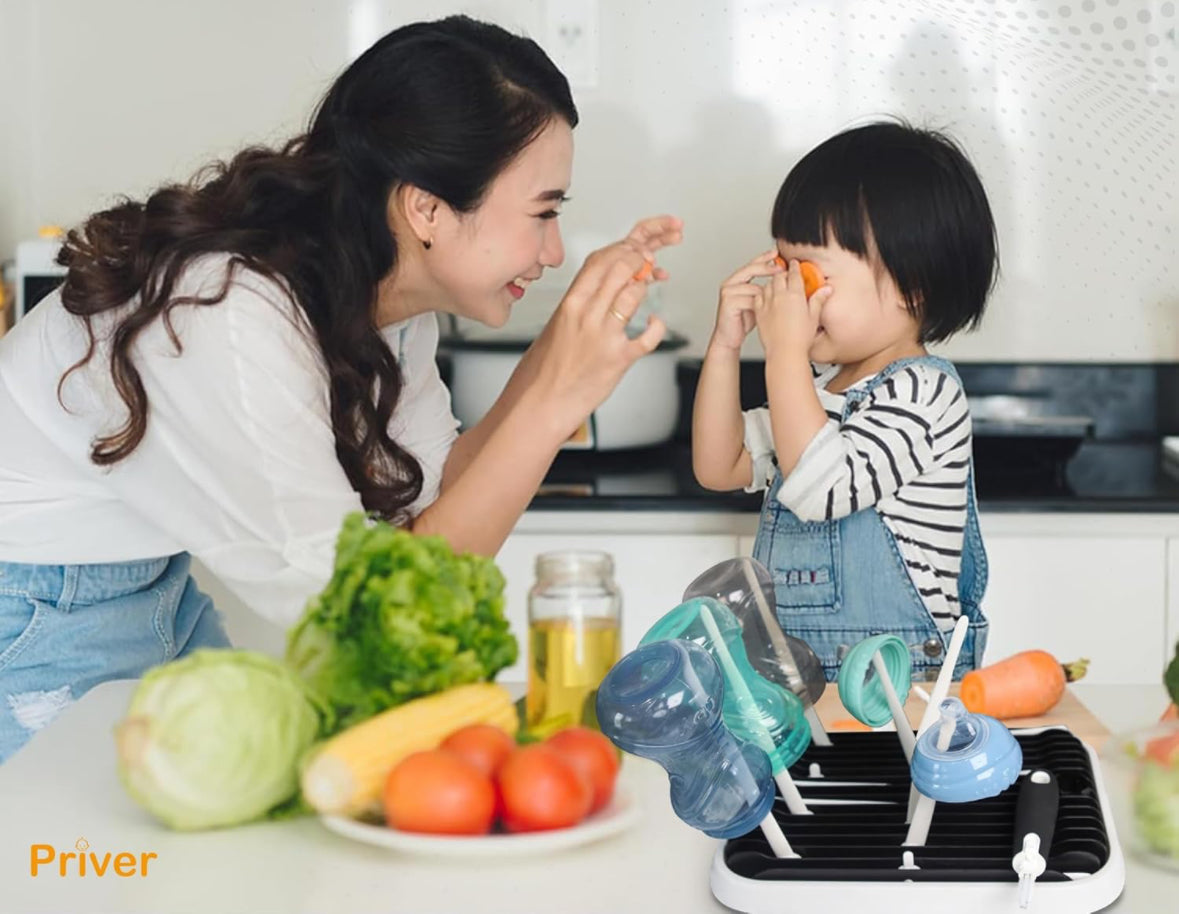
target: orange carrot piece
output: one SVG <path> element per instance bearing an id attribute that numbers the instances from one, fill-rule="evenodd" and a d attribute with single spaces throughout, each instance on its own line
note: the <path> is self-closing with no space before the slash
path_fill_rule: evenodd
<path id="1" fill-rule="evenodd" d="M 646 261 L 638 272 L 634 274 L 633 279 L 636 281 L 643 281 L 652 276 L 654 267 L 650 261 Z"/>
<path id="2" fill-rule="evenodd" d="M 857 732 L 862 731 L 866 732 L 871 730 L 872 728 L 855 719 L 849 718 L 841 718 L 828 723 L 826 728 L 830 731 L 853 731 Z"/>
<path id="3" fill-rule="evenodd" d="M 804 293 L 808 299 L 820 288 L 825 284 L 825 279 L 816 265 L 809 261 L 800 261 L 800 270 L 804 284 Z M 774 260 L 782 269 L 787 267 L 786 261 L 780 256 L 775 256 Z"/>
<path id="4" fill-rule="evenodd" d="M 812 263 L 808 261 L 800 261 L 800 269 L 804 284 L 804 291 L 808 299 L 820 288 L 825 284 L 825 280 L 819 269 Z"/>
<path id="5" fill-rule="evenodd" d="M 1066 675 L 1066 668 L 1050 653 L 1040 650 L 1030 650 L 1021 652 L 989 666 L 966 673 L 961 681 L 960 698 L 970 712 L 987 714 L 999 720 L 1040 715 L 1054 707 L 1063 695 L 1066 682 L 1083 675 L 1086 660 L 1077 675 L 1078 664 L 1070 664 Z"/>

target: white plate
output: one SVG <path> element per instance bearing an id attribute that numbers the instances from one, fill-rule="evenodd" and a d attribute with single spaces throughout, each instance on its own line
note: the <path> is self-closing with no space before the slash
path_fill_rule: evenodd
<path id="1" fill-rule="evenodd" d="M 632 797 L 623 789 L 617 789 L 609 805 L 577 825 L 563 829 L 515 834 L 498 834 L 475 836 L 444 836 L 407 832 L 342 816 L 323 815 L 319 818 L 328 829 L 351 839 L 401 852 L 434 856 L 477 857 L 506 857 L 550 852 L 586 844 L 612 836 L 632 826 L 640 816 L 640 809 Z"/>

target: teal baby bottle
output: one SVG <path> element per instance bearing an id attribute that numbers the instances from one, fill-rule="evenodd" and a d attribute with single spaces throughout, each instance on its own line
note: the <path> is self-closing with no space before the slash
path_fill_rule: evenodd
<path id="1" fill-rule="evenodd" d="M 714 658 L 705 649 L 689 641 L 661 640 L 642 646 L 624 656 L 601 681 L 595 701 L 600 730 L 621 750 L 656 761 L 669 775 L 671 806 L 680 819 L 711 837 L 726 839 L 741 836 L 758 827 L 769 813 L 775 797 L 768 755 L 757 745 L 737 737 L 726 728 L 721 710 L 725 693 L 724 678 Z"/>
<path id="2" fill-rule="evenodd" d="M 726 725 L 735 735 L 759 745 L 770 758 L 773 774 L 777 776 L 798 760 L 809 745 L 811 736 L 803 705 L 799 698 L 789 690 L 758 675 L 749 662 L 742 637 L 742 624 L 726 605 L 711 597 L 697 597 L 680 604 L 655 623 L 641 639 L 640 646 L 668 639 L 678 639 L 696 643 L 712 655 L 719 665 L 725 683 L 722 713 Z"/>

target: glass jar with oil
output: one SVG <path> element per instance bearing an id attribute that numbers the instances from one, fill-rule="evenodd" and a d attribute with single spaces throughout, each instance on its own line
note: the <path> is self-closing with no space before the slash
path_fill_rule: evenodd
<path id="1" fill-rule="evenodd" d="M 527 728 L 541 738 L 566 726 L 580 724 L 597 728 L 595 701 L 598 685 L 620 657 L 621 595 L 613 577 L 613 559 L 608 553 L 593 551 L 565 551 L 540 554 L 536 560 L 536 580 L 529 593 L 528 687 L 526 701 Z"/>

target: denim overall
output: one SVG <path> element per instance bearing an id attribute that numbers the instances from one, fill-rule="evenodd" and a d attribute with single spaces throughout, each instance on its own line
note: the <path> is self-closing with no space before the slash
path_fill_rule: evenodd
<path id="1" fill-rule="evenodd" d="M 771 570 L 775 587 L 778 618 L 785 632 L 806 641 L 818 655 L 828 681 L 836 681 L 841 659 L 859 641 L 874 634 L 891 633 L 900 637 L 910 646 L 914 680 L 935 678 L 944 658 L 951 633 L 940 631 L 911 580 L 894 537 L 875 508 L 862 509 L 838 520 L 802 521 L 778 501 L 777 494 L 784 480 L 778 471 L 763 503 L 753 555 Z M 989 625 L 980 608 L 987 581 L 987 560 L 979 529 L 971 458 L 967 486 L 967 514 L 958 586 L 961 611 L 969 618 L 969 628 L 954 670 L 954 679 L 981 665 Z M 932 365 L 961 382 L 952 364 L 938 357 L 925 356 L 894 361 L 863 387 L 847 390 L 842 422 L 893 373 L 918 362 Z"/>

